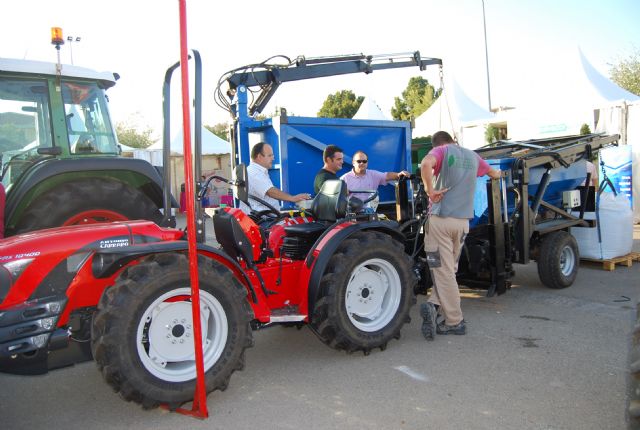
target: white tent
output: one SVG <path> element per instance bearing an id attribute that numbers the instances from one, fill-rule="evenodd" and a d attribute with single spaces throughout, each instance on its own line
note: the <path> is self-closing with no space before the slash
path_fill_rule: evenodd
<path id="1" fill-rule="evenodd" d="M 453 78 L 452 78 L 441 94 L 431 107 L 415 120 L 415 126 L 412 133 L 413 137 L 419 137 L 428 136 L 440 130 L 446 131 L 457 139 L 464 147 L 476 148 L 484 144 L 484 125 L 488 124 L 495 117 L 493 113 L 479 105 L 466 95 Z"/>
<path id="2" fill-rule="evenodd" d="M 596 70 L 578 48 L 574 55 L 567 55 L 562 64 L 556 64 L 550 75 L 538 77 L 537 81 L 530 85 L 530 96 L 526 98 L 527 102 L 503 118 L 507 121 L 509 137 L 516 140 L 578 134 L 582 125 L 587 123 L 592 131 L 621 135 L 620 144 L 629 144 L 632 148 L 632 190 L 635 222 L 640 222 L 640 98 L 618 86 Z"/>
<path id="3" fill-rule="evenodd" d="M 640 100 L 639 97 L 621 88 L 598 72 L 585 57 L 581 50 L 577 49 L 574 55 L 567 55 L 563 64 L 556 64 L 548 75 L 539 75 L 536 81 L 524 86 L 528 88 L 528 93 L 524 96 L 525 101 L 507 116 L 509 138 L 516 140 L 551 137 L 574 134 L 579 134 L 582 125 L 587 124 L 593 132 L 596 128 L 596 118 L 594 110 L 613 104 Z"/>
<path id="4" fill-rule="evenodd" d="M 220 138 L 202 126 L 202 155 L 217 154 L 230 154 L 231 150 L 231 144 L 228 142 Z M 174 136 L 170 143 L 171 153 L 176 154 L 183 154 L 183 133 L 181 128 Z M 163 144 L 161 140 L 146 148 L 149 150 L 162 150 Z M 192 146 L 194 143 L 194 137 L 192 133 L 191 140 Z"/>
<path id="5" fill-rule="evenodd" d="M 367 96 L 363 101 L 360 106 L 360 107 L 352 119 L 358 119 L 381 120 L 389 120 L 377 104 L 371 97 Z"/>

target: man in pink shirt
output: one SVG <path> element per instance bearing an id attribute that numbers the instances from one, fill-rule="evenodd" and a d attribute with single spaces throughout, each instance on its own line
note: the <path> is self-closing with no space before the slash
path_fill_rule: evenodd
<path id="1" fill-rule="evenodd" d="M 395 172 L 384 172 L 368 169 L 368 156 L 364 151 L 360 150 L 353 155 L 353 169 L 339 178 L 347 184 L 348 189 L 352 195 L 364 201 L 371 197 L 371 193 L 351 193 L 351 190 L 358 191 L 375 191 L 379 186 L 384 185 L 393 180 L 398 180 L 400 176 L 407 176 L 411 175 L 407 171 Z M 375 210 L 370 201 L 366 206 L 372 208 L 374 212 Z"/>
<path id="2" fill-rule="evenodd" d="M 457 266 L 466 235 L 469 231 L 469 221 L 474 215 L 474 196 L 477 177 L 487 175 L 493 178 L 500 178 L 500 171 L 492 168 L 475 152 L 457 145 L 447 132 L 439 131 L 432 136 L 433 149 L 424 158 L 421 163 L 421 177 L 430 199 L 431 204 L 425 238 L 425 252 L 433 283 L 430 297 L 427 303 L 421 306 L 421 314 L 423 318 L 422 333 L 427 340 L 434 340 L 434 333 L 464 335 L 466 331 L 466 325 L 461 311 L 459 288 L 456 281 Z M 436 317 L 439 312 L 444 318 L 443 322 L 436 324 Z"/>

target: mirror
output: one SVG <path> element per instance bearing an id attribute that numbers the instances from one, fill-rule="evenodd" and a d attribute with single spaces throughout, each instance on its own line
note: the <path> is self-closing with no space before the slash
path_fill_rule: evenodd
<path id="1" fill-rule="evenodd" d="M 233 175 L 235 186 L 233 189 L 234 198 L 239 200 L 243 202 L 248 205 L 248 186 L 247 169 L 245 164 L 239 164 L 234 168 Z"/>

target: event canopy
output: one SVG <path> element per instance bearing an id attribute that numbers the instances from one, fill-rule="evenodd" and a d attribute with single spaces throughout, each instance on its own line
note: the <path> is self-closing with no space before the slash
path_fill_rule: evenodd
<path id="1" fill-rule="evenodd" d="M 415 127 L 412 133 L 413 137 L 421 137 L 431 135 L 437 131 L 442 130 L 449 132 L 453 137 L 460 137 L 462 129 L 466 124 L 475 123 L 482 121 L 487 122 L 494 118 L 494 114 L 488 110 L 479 105 L 466 95 L 453 78 L 451 78 L 434 104 L 415 120 Z"/>
<path id="2" fill-rule="evenodd" d="M 582 125 L 587 123 L 594 132 L 596 118 L 593 110 L 616 104 L 638 101 L 639 97 L 623 89 L 597 71 L 578 47 L 573 55 L 568 55 L 551 70 L 537 75 L 535 81 L 529 82 L 523 85 L 521 102 L 516 109 L 504 116 L 508 124 L 509 137 L 514 140 L 549 137 L 574 134 L 578 134 Z"/>
<path id="3" fill-rule="evenodd" d="M 215 154 L 231 154 L 231 144 L 215 135 L 215 134 L 203 127 L 202 130 L 202 155 Z M 178 154 L 183 154 L 183 133 L 181 128 L 174 136 L 170 143 L 171 153 Z M 149 150 L 162 150 L 163 144 L 161 140 L 146 148 Z M 194 138 L 192 134 L 192 144 L 193 146 Z"/>
<path id="4" fill-rule="evenodd" d="M 360 107 L 352 119 L 358 119 L 381 120 L 390 120 L 382 111 L 375 101 L 367 95 L 361 104 Z"/>

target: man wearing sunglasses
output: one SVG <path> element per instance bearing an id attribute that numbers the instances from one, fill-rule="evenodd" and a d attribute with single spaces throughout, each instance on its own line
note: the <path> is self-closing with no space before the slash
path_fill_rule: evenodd
<path id="1" fill-rule="evenodd" d="M 361 191 L 366 190 L 375 191 L 380 185 L 385 185 L 390 181 L 397 180 L 402 176 L 407 177 L 411 175 L 406 171 L 396 172 L 382 172 L 368 168 L 369 160 L 368 156 L 363 150 L 358 150 L 353 156 L 353 169 L 340 177 L 346 183 L 349 190 Z M 352 193 L 352 195 L 364 201 L 372 196 L 367 193 Z M 376 207 L 369 202 L 367 206 L 375 211 Z"/>

